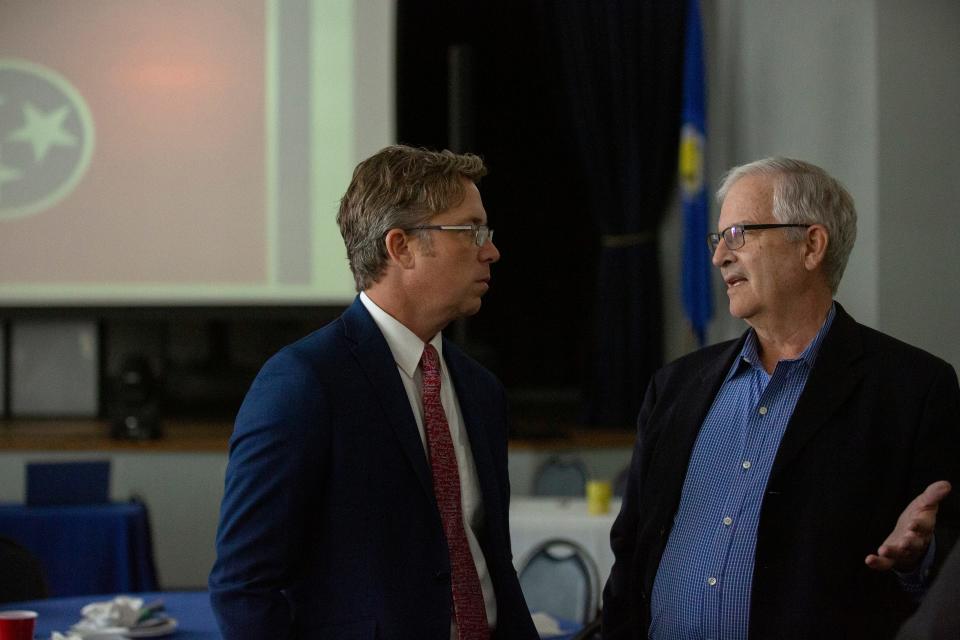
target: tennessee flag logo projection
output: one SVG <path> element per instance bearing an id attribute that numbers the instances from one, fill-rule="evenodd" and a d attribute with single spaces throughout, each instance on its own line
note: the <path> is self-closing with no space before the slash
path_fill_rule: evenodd
<path id="1" fill-rule="evenodd" d="M 199 295 L 225 287 L 258 287 L 267 284 L 266 151 L 267 6 L 263 0 L 233 0 L 229 2 L 98 0 L 94 2 L 24 2 L 0 18 L 0 300 L 25 297 L 106 300 L 119 291 L 124 299 L 139 299 L 139 291 L 148 287 L 156 296 Z"/>
<path id="2" fill-rule="evenodd" d="M 88 167 L 94 144 L 94 129 L 89 109 L 79 92 L 61 75 L 53 70 L 24 60 L 0 58 L 0 218 L 11 218 L 36 214 L 54 205 L 70 193 L 82 179 Z"/>

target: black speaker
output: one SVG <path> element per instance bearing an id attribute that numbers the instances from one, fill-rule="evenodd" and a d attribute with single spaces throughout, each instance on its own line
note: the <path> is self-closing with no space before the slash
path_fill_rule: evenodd
<path id="1" fill-rule="evenodd" d="M 155 439 L 161 437 L 159 390 L 158 381 L 146 357 L 134 355 L 125 357 L 118 376 L 114 381 L 110 412 L 111 434 L 113 438 L 138 440 Z"/>

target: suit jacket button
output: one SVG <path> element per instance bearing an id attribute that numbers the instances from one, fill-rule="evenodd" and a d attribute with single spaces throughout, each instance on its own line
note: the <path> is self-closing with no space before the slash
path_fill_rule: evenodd
<path id="1" fill-rule="evenodd" d="M 436 572 L 435 577 L 437 580 L 442 582 L 450 580 L 450 570 L 441 570 Z"/>

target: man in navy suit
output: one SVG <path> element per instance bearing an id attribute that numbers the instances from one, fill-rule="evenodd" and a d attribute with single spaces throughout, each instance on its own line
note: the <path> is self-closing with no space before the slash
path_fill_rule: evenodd
<path id="1" fill-rule="evenodd" d="M 357 166 L 337 217 L 359 296 L 338 320 L 278 352 L 261 370 L 241 407 L 233 433 L 217 542 L 218 556 L 210 577 L 211 601 L 225 640 L 261 640 L 277 638 L 463 640 L 494 638 L 526 640 L 537 637 L 513 567 L 508 523 L 507 410 L 504 390 L 496 378 L 440 334 L 455 319 L 475 314 L 490 283 L 491 265 L 500 259 L 476 183 L 487 172 L 479 157 L 395 146 L 386 148 Z"/>
<path id="2" fill-rule="evenodd" d="M 947 496 L 958 479 L 960 392 L 953 367 L 940 359 L 855 322 L 833 299 L 856 236 L 856 213 L 851 196 L 821 168 L 790 159 L 770 158 L 732 169 L 717 194 L 721 206 L 719 230 L 707 239 L 724 281 L 731 315 L 744 319 L 750 328 L 740 339 L 704 348 L 663 368 L 651 380 L 638 419 L 638 434 L 621 511 L 610 534 L 616 560 L 604 592 L 604 639 L 737 639 L 891 638 L 923 592 L 939 557 L 949 549 L 957 524 L 956 504 Z"/>

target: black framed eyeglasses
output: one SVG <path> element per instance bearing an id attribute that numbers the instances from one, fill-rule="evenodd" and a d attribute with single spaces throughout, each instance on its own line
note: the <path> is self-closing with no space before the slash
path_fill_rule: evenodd
<path id="1" fill-rule="evenodd" d="M 750 231 L 783 228 L 809 228 L 812 224 L 775 223 L 777 224 L 738 224 L 730 226 L 718 233 L 715 232 L 707 234 L 706 240 L 711 253 L 715 252 L 721 240 L 722 239 L 728 249 L 733 250 L 742 248 L 745 244 L 746 232 Z"/>
<path id="2" fill-rule="evenodd" d="M 404 229 L 404 231 L 436 230 L 447 231 L 472 232 L 474 241 L 477 247 L 482 247 L 488 241 L 492 241 L 494 233 L 493 229 L 486 225 L 479 225 L 472 224 L 468 225 L 425 225 Z"/>

